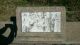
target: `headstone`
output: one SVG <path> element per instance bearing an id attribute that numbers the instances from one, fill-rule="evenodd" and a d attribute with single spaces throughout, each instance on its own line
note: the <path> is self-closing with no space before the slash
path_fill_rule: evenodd
<path id="1" fill-rule="evenodd" d="M 66 14 L 65 7 L 18 7 L 16 10 L 17 23 L 18 31 L 17 36 L 25 36 L 30 37 L 28 39 L 24 38 L 20 38 L 20 41 L 24 41 L 22 40 L 29 41 L 64 41 L 64 38 L 63 38 L 65 34 L 65 30 L 64 32 L 65 28 L 65 24 L 66 20 L 65 21 L 66 17 L 65 19 L 66 15 L 65 17 Z"/>

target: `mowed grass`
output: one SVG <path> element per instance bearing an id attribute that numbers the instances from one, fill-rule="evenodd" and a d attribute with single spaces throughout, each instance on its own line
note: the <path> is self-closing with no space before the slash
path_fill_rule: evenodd
<path id="1" fill-rule="evenodd" d="M 80 13 L 79 14 L 80 10 L 80 0 L 0 0 L 0 21 L 6 21 L 11 19 L 8 19 L 12 16 L 15 16 L 16 14 L 16 8 L 19 7 L 26 7 L 30 6 L 28 7 L 37 6 L 35 7 L 40 6 L 65 6 L 66 7 L 67 15 L 67 21 L 80 21 L 80 15 L 79 17 Z M 70 14 L 70 12 L 71 12 L 71 13 Z"/>

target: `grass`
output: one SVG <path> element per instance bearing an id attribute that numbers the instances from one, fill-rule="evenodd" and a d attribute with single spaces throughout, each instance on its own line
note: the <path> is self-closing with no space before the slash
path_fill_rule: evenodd
<path id="1" fill-rule="evenodd" d="M 80 0 L 0 0 L 0 21 L 5 21 L 10 20 L 8 19 L 12 16 L 15 16 L 16 14 L 16 7 L 21 6 L 21 7 L 34 6 L 65 6 L 66 7 L 67 15 L 67 19 L 65 20 L 70 21 L 80 21 L 80 15 L 79 17 L 80 13 L 79 15 L 80 8 L 79 4 L 80 6 Z M 72 12 L 73 10 L 74 12 Z M 76 11 L 77 12 L 75 12 L 75 11 Z M 72 13 L 69 13 L 70 12 Z M 78 13 L 78 14 L 77 15 L 77 13 Z"/>

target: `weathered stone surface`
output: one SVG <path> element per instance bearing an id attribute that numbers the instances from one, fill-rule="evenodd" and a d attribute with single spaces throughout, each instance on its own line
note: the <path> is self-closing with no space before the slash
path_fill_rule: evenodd
<path id="1" fill-rule="evenodd" d="M 56 41 L 60 42 L 64 41 L 65 38 L 64 37 L 65 32 L 64 34 L 65 29 L 64 31 L 65 27 L 65 25 L 66 19 L 65 21 L 66 17 L 65 19 L 66 15 L 65 17 L 66 14 L 65 7 L 19 7 L 16 9 L 16 13 L 17 23 L 18 30 L 17 33 L 18 31 L 17 36 L 20 36 L 20 38 L 17 37 L 17 40 L 15 40 L 19 42 L 22 41 L 20 42 L 32 41 L 36 42 L 34 41 L 38 42 L 36 41 L 40 42 L 38 41 L 42 42 L 41 41 L 47 42 L 46 41 L 58 42 Z M 61 29 L 60 27 L 61 32 L 22 32 L 22 22 L 21 19 L 22 21 L 21 17 L 22 19 L 21 14 L 23 12 L 61 12 Z M 18 41 L 18 40 L 19 40 L 19 41 Z"/>
<path id="2" fill-rule="evenodd" d="M 22 23 L 22 32 L 61 32 L 61 28 L 60 30 L 61 26 L 61 12 L 23 12 L 21 13 Z"/>

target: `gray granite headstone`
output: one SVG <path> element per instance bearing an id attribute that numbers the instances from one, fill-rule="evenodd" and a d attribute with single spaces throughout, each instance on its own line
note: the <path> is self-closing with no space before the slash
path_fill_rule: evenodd
<path id="1" fill-rule="evenodd" d="M 17 22 L 18 32 L 18 36 L 28 36 L 29 38 L 28 39 L 24 38 L 21 38 L 20 42 L 21 40 L 32 41 L 64 41 L 63 36 L 64 38 L 65 33 L 64 29 L 65 30 L 66 17 L 65 19 L 66 15 L 65 17 L 66 13 L 65 7 L 17 7 L 16 12 Z M 55 40 L 56 39 L 58 40 Z"/>

